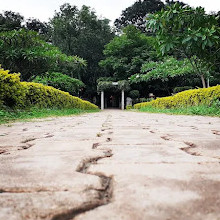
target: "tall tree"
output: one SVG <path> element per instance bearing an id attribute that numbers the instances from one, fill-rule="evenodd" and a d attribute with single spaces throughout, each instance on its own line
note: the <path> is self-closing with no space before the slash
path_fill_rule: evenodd
<path id="1" fill-rule="evenodd" d="M 25 23 L 25 27 L 29 30 L 34 31 L 39 33 L 37 34 L 40 34 L 46 41 L 50 41 L 51 40 L 50 33 L 50 25 L 48 23 L 44 22 L 42 22 L 38 19 L 32 18 L 28 18 L 30 19 L 27 19 Z"/>
<path id="2" fill-rule="evenodd" d="M 138 0 L 131 6 L 127 8 L 122 12 L 121 16 L 117 19 L 116 19 L 114 23 L 117 30 L 118 31 L 120 32 L 125 27 L 131 24 L 135 25 L 135 26 L 143 32 L 146 32 L 146 18 L 148 14 L 153 13 L 160 10 L 164 7 L 164 3 L 160 0 Z"/>
<path id="3" fill-rule="evenodd" d="M 21 28 L 22 26 L 22 22 L 24 21 L 24 17 L 22 16 L 18 13 L 17 13 L 10 11 L 5 11 L 4 13 L 0 14 L 0 31 L 6 31 L 17 30 Z"/>
<path id="4" fill-rule="evenodd" d="M 142 64 L 147 61 L 156 60 L 156 52 L 154 48 L 154 38 L 145 35 L 133 25 L 129 25 L 123 30 L 123 34 L 121 36 L 117 36 L 108 44 L 105 47 L 104 53 L 106 58 L 100 62 L 100 66 L 104 68 L 107 74 L 114 77 L 118 80 L 123 80 L 140 71 Z"/>
<path id="5" fill-rule="evenodd" d="M 87 89 L 93 88 L 93 92 L 97 91 L 96 90 L 96 80 L 102 73 L 97 63 L 103 58 L 103 53 L 104 45 L 112 39 L 114 35 L 109 24 L 109 19 L 99 19 L 96 15 L 96 13 L 87 6 L 83 6 L 80 10 L 75 6 L 69 4 L 65 4 L 60 7 L 60 11 L 55 14 L 51 20 L 52 32 L 52 42 L 61 49 L 61 50 L 69 55 L 74 55 L 76 54 L 83 58 L 87 60 L 88 64 L 87 69 L 81 77 L 82 81 L 87 85 Z"/>

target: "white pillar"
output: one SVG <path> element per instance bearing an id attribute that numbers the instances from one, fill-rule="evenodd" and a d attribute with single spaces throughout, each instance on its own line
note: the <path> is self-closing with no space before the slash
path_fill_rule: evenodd
<path id="1" fill-rule="evenodd" d="M 104 110 L 104 91 L 101 91 L 101 110 Z"/>
<path id="2" fill-rule="evenodd" d="M 211 87 L 210 86 L 210 80 L 211 79 L 207 78 L 207 88 Z"/>
<path id="3" fill-rule="evenodd" d="M 121 103 L 121 109 L 124 110 L 124 90 L 122 90 L 122 94 Z"/>

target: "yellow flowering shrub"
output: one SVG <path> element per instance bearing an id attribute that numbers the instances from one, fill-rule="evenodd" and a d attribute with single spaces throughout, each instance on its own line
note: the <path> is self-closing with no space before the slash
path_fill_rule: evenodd
<path id="1" fill-rule="evenodd" d="M 23 102 L 25 95 L 25 90 L 20 83 L 20 81 L 19 74 L 9 74 L 9 71 L 7 70 L 2 69 L 0 65 L 0 105 L 6 105 L 10 107 L 12 107 L 16 106 L 21 107 L 23 106 Z"/>
<path id="2" fill-rule="evenodd" d="M 97 109 L 97 106 L 89 102 L 73 96 L 66 92 L 61 91 L 50 86 L 46 86 L 42 84 L 38 83 L 28 82 L 20 82 L 19 74 L 9 74 L 8 71 L 4 70 L 0 68 L 0 105 L 3 105 L 15 108 L 19 108 L 30 107 L 35 106 L 41 108 L 76 108 L 86 110 Z"/>
<path id="3" fill-rule="evenodd" d="M 189 90 L 178 93 L 176 95 L 168 97 L 160 98 L 158 98 L 149 102 L 139 103 L 135 105 L 134 106 L 135 109 L 139 109 L 145 107 L 150 106 L 163 109 L 168 108 L 178 108 L 190 106 L 205 105 L 211 105 L 214 100 L 219 99 L 220 99 L 220 85 L 213 87 Z"/>

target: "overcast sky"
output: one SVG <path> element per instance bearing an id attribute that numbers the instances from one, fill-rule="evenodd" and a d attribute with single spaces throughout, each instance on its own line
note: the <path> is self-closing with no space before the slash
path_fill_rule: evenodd
<path id="1" fill-rule="evenodd" d="M 59 10 L 59 6 L 67 2 L 73 5 L 80 7 L 84 4 L 92 7 L 96 11 L 98 16 L 101 16 L 109 19 L 113 22 L 117 18 L 119 17 L 122 11 L 133 4 L 136 0 L 0 0 L 0 12 L 4 11 L 9 10 L 16 12 L 18 12 L 26 18 L 32 17 L 40 19 L 42 21 L 46 21 L 54 15 L 54 10 Z M 205 7 L 207 12 L 214 11 L 220 11 L 220 0 L 181 0 L 186 3 L 192 6 L 200 6 Z"/>

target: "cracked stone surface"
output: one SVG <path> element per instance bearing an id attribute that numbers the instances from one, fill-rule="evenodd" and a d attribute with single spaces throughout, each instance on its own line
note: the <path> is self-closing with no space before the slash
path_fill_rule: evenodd
<path id="1" fill-rule="evenodd" d="M 54 220 L 65 219 L 89 220 L 93 219 L 100 220 L 106 219 L 119 220 L 171 220 L 175 219 L 182 220 L 220 220 L 220 118 L 195 116 L 176 116 L 161 114 L 152 114 L 112 110 L 107 110 L 97 113 L 71 117 L 52 118 L 31 122 L 0 125 L 0 219 L 20 220 L 27 219 L 50 219 Z"/>

